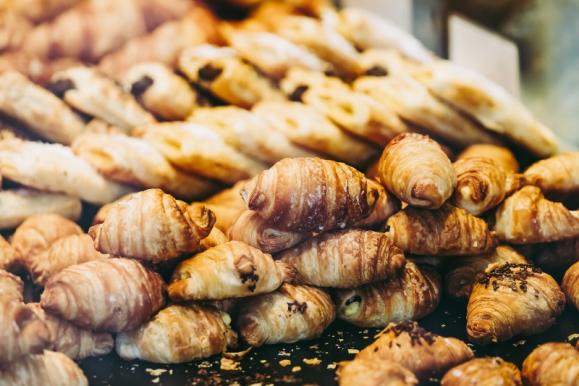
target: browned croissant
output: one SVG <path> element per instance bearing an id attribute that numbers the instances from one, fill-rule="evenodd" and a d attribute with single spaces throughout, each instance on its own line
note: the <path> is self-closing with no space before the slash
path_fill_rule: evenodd
<path id="1" fill-rule="evenodd" d="M 370 179 L 367 182 L 370 187 L 378 189 L 379 195 L 376 203 L 369 216 L 359 221 L 355 225 L 358 227 L 367 228 L 371 228 L 377 225 L 383 225 L 386 220 L 395 213 L 399 211 L 401 207 L 400 201 L 393 195 L 384 189 L 381 185 Z"/>
<path id="2" fill-rule="evenodd" d="M 568 302 L 574 305 L 579 310 L 579 262 L 572 265 L 566 272 L 563 278 L 562 284 L 561 286 L 567 297 Z"/>
<path id="3" fill-rule="evenodd" d="M 394 386 L 414 386 L 418 385 L 418 381 L 415 375 L 410 371 L 397 363 L 377 360 L 363 359 L 354 359 L 356 360 L 340 362 L 337 372 L 340 386 L 348 386 L 352 385 L 363 386 L 379 386 L 383 385 Z"/>
<path id="4" fill-rule="evenodd" d="M 212 228 L 215 221 L 214 214 L 203 206 L 189 206 L 184 202 L 178 200 L 158 189 L 150 189 L 145 191 L 131 195 L 127 199 L 119 201 L 109 210 L 103 223 L 91 227 L 89 233 L 94 240 L 96 249 L 104 253 L 154 261 L 161 261 L 176 257 L 183 253 L 195 251 L 199 245 L 200 240 L 208 235 Z"/>
<path id="5" fill-rule="evenodd" d="M 278 291 L 248 299 L 242 306 L 237 321 L 238 330 L 243 339 L 252 346 L 260 346 L 264 344 L 289 343 L 316 338 L 331 324 L 335 317 L 335 307 L 328 293 L 321 289 L 308 286 L 296 286 L 285 283 Z"/>
<path id="6" fill-rule="evenodd" d="M 22 281 L 19 277 L 1 269 L 0 270 L 0 298 L 6 298 L 15 300 L 19 301 L 23 301 L 23 291 L 24 285 Z"/>
<path id="7" fill-rule="evenodd" d="M 564 270 L 579 260 L 579 237 L 568 239 L 550 243 L 539 244 L 533 259 L 537 265 L 546 270 Z"/>
<path id="8" fill-rule="evenodd" d="M 218 245 L 182 262 L 175 270 L 168 289 L 171 299 L 175 301 L 194 300 L 217 300 L 250 296 L 275 291 L 283 282 L 283 273 L 270 255 L 239 241 L 231 241 L 224 244 Z"/>
<path id="9" fill-rule="evenodd" d="M 16 258 L 16 253 L 13 247 L 0 235 L 0 269 L 4 269 L 8 270 L 12 268 L 12 266 L 15 262 Z"/>
<path id="10" fill-rule="evenodd" d="M 458 155 L 457 160 L 475 157 L 479 157 L 490 158 L 507 172 L 517 173 L 519 170 L 519 164 L 513 153 L 507 148 L 501 146 L 490 144 L 476 144 L 470 146 L 465 149 Z"/>
<path id="11" fill-rule="evenodd" d="M 58 352 L 62 352 L 72 359 L 82 359 L 87 357 L 105 355 L 112 351 L 114 344 L 113 336 L 108 333 L 100 333 L 80 328 L 69 322 L 59 318 L 44 311 L 39 303 L 32 303 L 27 306 L 32 309 L 39 319 L 43 321 L 50 332 L 50 349 Z"/>
<path id="12" fill-rule="evenodd" d="M 399 135 L 390 142 L 383 152 L 379 165 L 379 179 L 386 188 L 400 199 L 410 205 L 429 208 L 439 208 L 451 196 L 456 185 L 456 176 L 449 159 L 437 143 L 426 136 L 414 133 L 406 133 Z"/>
<path id="13" fill-rule="evenodd" d="M 579 151 L 567 152 L 539 161 L 532 165 L 525 171 L 524 175 L 527 180 L 537 186 L 549 197 L 556 200 L 575 200 L 577 203 L 577 196 L 579 193 Z"/>
<path id="14" fill-rule="evenodd" d="M 322 231 L 351 225 L 368 216 L 376 203 L 380 192 L 374 187 L 370 186 L 365 176 L 350 166 L 338 162 L 313 158 L 293 158 L 280 161 L 248 182 L 240 192 L 248 208 L 257 212 L 270 224 L 281 230 L 308 231 Z"/>
<path id="15" fill-rule="evenodd" d="M 498 357 L 487 357 L 485 358 L 476 358 L 464 363 L 449 370 L 441 380 L 441 386 L 493 386 L 497 385 L 506 386 L 522 386 L 521 374 L 517 366 Z"/>
<path id="16" fill-rule="evenodd" d="M 467 333 L 470 340 L 476 343 L 483 344 L 505 341 L 517 335 L 530 335 L 539 333 L 544 331 L 553 325 L 556 319 L 563 311 L 565 304 L 565 297 L 555 280 L 550 276 L 532 265 L 507 263 L 488 267 L 483 275 L 476 282 L 471 292 L 467 309 Z"/>
<path id="17" fill-rule="evenodd" d="M 407 262 L 403 272 L 400 276 L 386 281 L 370 284 L 356 289 L 335 291 L 335 300 L 338 310 L 338 317 L 357 326 L 370 327 L 382 327 L 394 322 L 419 319 L 431 313 L 438 306 L 441 295 L 441 284 L 439 275 L 432 269 L 425 267 L 419 268 L 412 262 Z"/>
<path id="18" fill-rule="evenodd" d="M 119 332 L 134 329 L 152 317 L 164 304 L 164 283 L 158 274 L 147 269 L 135 260 L 116 258 L 115 259 L 97 260 L 69 267 L 50 278 L 41 297 L 41 305 L 45 310 L 82 327 L 99 331 Z"/>
<path id="19" fill-rule="evenodd" d="M 561 204 L 545 199 L 539 187 L 531 186 L 526 186 L 506 200 L 498 209 L 495 215 L 496 219 L 495 230 L 500 239 L 515 244 L 523 244 L 547 242 L 579 237 L 579 211 L 570 211 Z"/>
<path id="20" fill-rule="evenodd" d="M 487 254 L 467 257 L 455 260 L 451 263 L 451 267 L 447 272 L 445 276 L 446 293 L 451 296 L 457 298 L 468 299 L 469 296 L 478 274 L 482 273 L 490 264 L 501 263 L 527 264 L 527 259 L 509 246 L 499 246 L 493 251 Z"/>
<path id="21" fill-rule="evenodd" d="M 423 329 L 415 322 L 404 322 L 390 326 L 381 333 L 377 340 L 358 353 L 356 359 L 363 359 L 396 362 L 410 370 L 421 380 L 426 379 L 444 374 L 448 369 L 470 359 L 474 356 L 472 350 L 462 341 L 453 337 L 447 338 L 431 333 Z"/>
<path id="22" fill-rule="evenodd" d="M 533 350 L 525 360 L 522 367 L 522 373 L 525 385 L 532 386 L 547 386 L 558 385 L 565 386 L 573 386 L 579 384 L 579 350 L 568 343 L 546 343 Z"/>
<path id="23" fill-rule="evenodd" d="M 189 306 L 172 305 L 162 310 L 150 321 L 133 331 L 117 335 L 116 350 L 120 357 L 126 360 L 140 359 L 156 363 L 181 363 L 204 358 L 226 351 L 227 347 L 235 346 L 237 342 L 237 335 L 229 326 L 230 319 L 228 315 L 210 307 L 193 304 Z"/>
<path id="24" fill-rule="evenodd" d="M 419 255 L 474 255 L 488 252 L 494 248 L 496 244 L 494 237 L 489 230 L 486 222 L 472 215 L 465 210 L 447 204 L 437 210 L 431 210 L 408 207 L 389 218 L 387 222 L 387 232 L 397 246 L 407 252 Z"/>

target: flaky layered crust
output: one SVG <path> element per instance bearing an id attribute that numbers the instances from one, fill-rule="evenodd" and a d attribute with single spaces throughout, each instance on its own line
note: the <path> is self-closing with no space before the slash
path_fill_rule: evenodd
<path id="1" fill-rule="evenodd" d="M 523 363 L 522 373 L 525 385 L 534 386 L 563 385 L 576 385 L 579 381 L 579 350 L 567 343 L 546 343 L 533 350 Z"/>
<path id="2" fill-rule="evenodd" d="M 569 303 L 575 306 L 575 308 L 579 309 L 579 263 L 575 263 L 567 270 L 563 278 L 561 286 L 566 296 Z"/>
<path id="3" fill-rule="evenodd" d="M 557 200 L 573 200 L 578 203 L 577 195 L 579 194 L 579 152 L 574 152 L 565 152 L 547 159 L 539 161 L 532 165 L 525 171 L 524 175 L 527 180 L 540 188 L 547 196 Z"/>
<path id="4" fill-rule="evenodd" d="M 22 0 L 18 1 L 8 0 L 9 1 L 4 1 L 0 8 L 4 10 L 10 9 L 18 14 L 35 23 L 43 22 L 50 19 L 64 11 L 74 6 L 82 0 Z"/>
<path id="5" fill-rule="evenodd" d="M 24 284 L 21 279 L 17 276 L 10 273 L 0 268 L 0 298 L 6 298 L 11 299 L 22 302 L 23 300 L 23 294 Z"/>
<path id="6" fill-rule="evenodd" d="M 513 153 L 508 148 L 491 144 L 476 144 L 470 146 L 465 149 L 458 155 L 457 160 L 476 157 L 490 158 L 507 172 L 516 173 L 519 171 L 519 164 Z"/>
<path id="7" fill-rule="evenodd" d="M 384 362 L 375 360 L 359 359 L 354 359 L 356 360 L 340 362 L 337 372 L 340 386 L 356 385 L 361 386 L 377 386 L 381 385 L 398 386 L 414 386 L 418 385 L 418 381 L 412 372 L 400 365 L 394 362 Z"/>
<path id="8" fill-rule="evenodd" d="M 0 234 L 0 270 L 10 270 L 16 261 L 16 253 L 14 249 L 11 244 L 7 241 Z"/>
<path id="9" fill-rule="evenodd" d="M 375 188 L 379 193 L 376 203 L 369 215 L 356 223 L 356 227 L 367 228 L 373 228 L 384 225 L 387 219 L 400 210 L 401 206 L 401 202 L 393 195 L 387 191 L 378 183 L 371 179 L 372 177 L 368 176 L 368 184 L 371 188 Z"/>
<path id="10" fill-rule="evenodd" d="M 451 369 L 445 374 L 441 381 L 441 386 L 469 386 L 473 385 L 484 386 L 504 385 L 505 386 L 522 386 L 521 374 L 517 366 L 498 357 L 488 357 L 486 358 L 476 358 Z"/>

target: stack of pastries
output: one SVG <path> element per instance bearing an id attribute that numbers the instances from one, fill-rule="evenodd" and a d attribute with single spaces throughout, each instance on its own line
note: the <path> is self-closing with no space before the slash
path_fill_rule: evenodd
<path id="1" fill-rule="evenodd" d="M 198 360 L 241 347 L 294 342 L 319 337 L 336 318 L 359 327 L 383 328 L 376 341 L 338 368 L 339 383 L 414 385 L 435 377 L 443 384 L 579 385 L 579 352 L 568 343 L 547 343 L 533 350 L 520 369 L 500 358 L 476 358 L 464 341 L 427 332 L 415 322 L 435 311 L 444 295 L 465 301 L 467 339 L 480 346 L 547 331 L 566 307 L 579 308 L 579 152 L 559 153 L 556 136 L 501 87 L 475 73 L 437 58 L 413 38 L 373 15 L 355 8 L 335 9 L 326 1 L 230 1 L 238 7 L 253 7 L 242 21 L 219 20 L 204 4 L 187 0 L 57 0 L 26 7 L 7 1 L 0 64 L 0 192 L 0 229 L 16 229 L 7 240 L 0 236 L 0 354 L 0 385 L 88 385 L 88 381 L 74 360 L 116 352 L 123 359 L 169 364 Z M 100 206 L 88 230 L 77 226 L 83 207 Z M 43 290 L 39 300 L 23 295 L 30 282 Z"/>

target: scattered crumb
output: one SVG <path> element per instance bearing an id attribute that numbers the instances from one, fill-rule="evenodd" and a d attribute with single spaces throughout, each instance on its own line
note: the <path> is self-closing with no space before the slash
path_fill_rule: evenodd
<path id="1" fill-rule="evenodd" d="M 161 378 L 157 377 L 153 379 L 152 378 L 151 383 L 159 383 L 160 379 Z"/>
<path id="2" fill-rule="evenodd" d="M 318 344 L 314 344 L 314 345 L 309 346 L 309 348 L 315 350 L 319 349 L 319 345 Z"/>
<path id="3" fill-rule="evenodd" d="M 305 364 L 313 366 L 319 365 L 321 362 L 321 360 L 317 358 L 304 358 L 303 361 Z"/>
<path id="4" fill-rule="evenodd" d="M 220 368 L 221 370 L 230 371 L 234 371 L 241 370 L 240 363 L 231 359 L 222 356 L 220 364 Z"/>
<path id="5" fill-rule="evenodd" d="M 331 362 L 333 363 L 328 364 L 326 368 L 329 369 L 335 369 L 337 367 L 337 363 L 335 362 Z"/>
<path id="6" fill-rule="evenodd" d="M 261 362 L 259 363 L 265 364 L 263 363 L 267 363 L 267 360 L 263 359 L 259 361 Z"/>
<path id="7" fill-rule="evenodd" d="M 255 383 L 248 385 L 251 386 L 260 386 L 264 385 L 260 382 L 256 383 Z"/>
<path id="8" fill-rule="evenodd" d="M 279 361 L 280 366 L 285 367 L 289 366 L 290 364 L 291 366 L 291 361 L 288 359 L 284 359 Z"/>
<path id="9" fill-rule="evenodd" d="M 342 338 L 338 338 L 338 340 L 340 343 L 344 341 L 344 339 Z"/>
<path id="10" fill-rule="evenodd" d="M 524 345 L 526 342 L 527 341 L 523 339 L 513 343 L 513 347 L 516 347 Z"/>
<path id="11" fill-rule="evenodd" d="M 237 352 L 225 352 L 224 351 L 223 356 L 229 359 L 240 360 L 244 358 L 244 357 L 254 348 L 250 346 L 245 350 Z"/>
<path id="12" fill-rule="evenodd" d="M 168 371 L 169 370 L 161 368 L 155 369 L 148 368 L 144 370 L 150 375 L 154 377 L 158 377 Z"/>
<path id="13" fill-rule="evenodd" d="M 173 369 L 170 369 L 169 372 L 170 375 L 174 374 L 173 373 Z"/>
<path id="14" fill-rule="evenodd" d="M 207 361 L 202 361 L 204 362 L 200 362 L 198 365 L 199 368 L 208 368 L 212 367 L 212 363 Z"/>
<path id="15" fill-rule="evenodd" d="M 291 356 L 291 353 L 288 352 L 284 350 L 282 350 L 278 352 L 278 355 L 281 356 Z"/>
<path id="16" fill-rule="evenodd" d="M 339 336 L 343 336 L 343 332 L 341 331 L 337 331 L 337 335 Z"/>
<path id="17" fill-rule="evenodd" d="M 369 339 L 369 336 L 365 335 L 361 338 L 365 339 Z"/>
<path id="18" fill-rule="evenodd" d="M 359 353 L 360 350 L 351 348 L 350 348 L 347 350 L 349 354 L 355 354 Z"/>
<path id="19" fill-rule="evenodd" d="M 446 326 L 447 325 L 443 323 L 442 325 L 441 323 L 441 328 L 445 328 Z"/>
<path id="20" fill-rule="evenodd" d="M 567 338 L 568 341 L 571 341 L 579 338 L 579 333 L 573 333 L 575 334 L 570 334 Z"/>
<path id="21" fill-rule="evenodd" d="M 300 370 L 302 369 L 301 366 L 294 366 L 291 371 L 295 373 L 296 372 L 302 371 Z"/>

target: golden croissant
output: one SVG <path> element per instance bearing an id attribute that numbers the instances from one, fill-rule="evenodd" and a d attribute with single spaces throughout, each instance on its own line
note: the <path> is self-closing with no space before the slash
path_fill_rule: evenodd
<path id="1" fill-rule="evenodd" d="M 248 182 L 240 192 L 248 208 L 257 212 L 270 224 L 278 229 L 304 232 L 311 231 L 321 231 L 347 227 L 368 216 L 375 205 L 379 195 L 378 190 L 370 185 L 364 175 L 353 168 L 342 163 L 314 158 L 293 158 L 280 161 Z"/>
<path id="2" fill-rule="evenodd" d="M 199 247 L 196 251 L 201 252 L 207 250 L 218 245 L 226 243 L 230 241 L 226 234 L 225 234 L 220 230 L 218 228 L 214 227 L 211 231 L 208 236 L 201 240 Z M 202 204 L 197 204 L 200 205 Z"/>
<path id="3" fill-rule="evenodd" d="M 570 211 L 561 204 L 545 199 L 539 187 L 532 186 L 526 186 L 507 199 L 497 210 L 495 216 L 496 220 L 495 231 L 500 239 L 513 244 L 527 244 L 547 242 L 579 237 L 579 211 Z"/>
<path id="4" fill-rule="evenodd" d="M 420 268 L 412 262 L 408 262 L 399 277 L 393 277 L 388 280 L 367 285 L 353 289 L 335 291 L 334 297 L 337 307 L 338 318 L 358 326 L 369 327 L 383 327 L 392 322 L 398 322 L 406 320 L 417 320 L 433 312 L 439 304 L 441 296 L 441 281 L 439 276 L 435 271 L 424 266 Z"/>
<path id="5" fill-rule="evenodd" d="M 563 278 L 561 286 L 563 290 L 567 297 L 568 302 L 573 305 L 579 310 L 579 261 L 570 267 L 566 272 Z"/>
<path id="6" fill-rule="evenodd" d="M 250 296 L 275 291 L 283 282 L 283 272 L 270 255 L 239 241 L 231 241 L 211 248 L 180 263 L 175 270 L 170 284 L 168 288 L 169 295 L 173 301 L 196 300 L 217 300 Z"/>
<path id="7" fill-rule="evenodd" d="M 23 297 L 24 283 L 19 277 L 1 269 L 0 270 L 0 298 L 6 298 L 22 302 L 24 300 Z"/>
<path id="8" fill-rule="evenodd" d="M 165 285 L 160 276 L 144 267 L 137 261 L 123 258 L 113 258 L 115 259 L 97 260 L 69 267 L 50 278 L 41 297 L 41 305 L 46 311 L 51 313 L 84 328 L 100 331 L 120 332 L 134 329 L 151 318 L 165 303 L 164 295 Z"/>
<path id="9" fill-rule="evenodd" d="M 409 206 L 389 218 L 387 222 L 387 232 L 398 247 L 409 253 L 420 255 L 473 255 L 485 253 L 490 251 L 496 246 L 496 240 L 490 231 L 486 222 L 472 215 L 465 210 L 447 204 L 437 210 L 433 210 L 414 208 Z"/>
<path id="10" fill-rule="evenodd" d="M 476 282 L 471 292 L 467 308 L 467 333 L 470 341 L 480 344 L 485 344 L 506 341 L 517 335 L 531 335 L 545 331 L 554 324 L 556 319 L 563 311 L 565 304 L 565 296 L 553 278 L 532 265 L 507 263 L 500 265 L 495 265 L 488 267 L 483 275 Z"/>
<path id="11" fill-rule="evenodd" d="M 340 231 L 327 232 L 307 240 L 295 247 L 282 252 L 275 257 L 287 265 L 296 274 L 292 282 L 322 287 L 351 288 L 382 280 L 393 279 L 400 273 L 406 263 L 404 253 L 394 245 L 391 239 L 384 233 L 362 230 L 353 229 Z"/>
<path id="12" fill-rule="evenodd" d="M 487 357 L 485 358 L 476 358 L 450 369 L 444 376 L 441 381 L 441 386 L 470 386 L 474 385 L 485 386 L 492 386 L 496 385 L 507 386 L 522 386 L 521 373 L 515 364 L 505 361 L 498 357 Z"/>
<path id="13" fill-rule="evenodd" d="M 451 196 L 456 185 L 456 174 L 449 159 L 438 144 L 427 136 L 412 133 L 410 134 L 401 134 L 391 141 L 384 150 L 379 165 L 379 179 L 386 188 L 400 199 L 410 205 L 434 209 L 439 208 Z"/>
<path id="14" fill-rule="evenodd" d="M 396 362 L 411 371 L 421 380 L 426 380 L 443 374 L 450 368 L 471 359 L 474 355 L 471 349 L 459 339 L 443 337 L 425 330 L 415 322 L 408 321 L 397 324 L 393 324 L 380 333 L 378 339 L 358 353 L 356 359 L 373 360 L 387 362 Z"/>
<path id="15" fill-rule="evenodd" d="M 541 345 L 533 350 L 524 361 L 522 367 L 522 374 L 525 385 L 532 386 L 551 386 L 553 385 L 570 386 L 579 384 L 579 350 L 570 344 L 556 342 L 558 343 L 548 343 Z"/>
<path id="16" fill-rule="evenodd" d="M 540 244 L 537 247 L 533 259 L 538 266 L 547 270 L 564 270 L 579 260 L 579 237 L 563 240 L 550 243 Z"/>
<path id="17" fill-rule="evenodd" d="M 519 164 L 513 153 L 508 148 L 492 144 L 476 144 L 470 146 L 465 149 L 458 155 L 457 160 L 476 157 L 480 157 L 492 159 L 497 164 L 507 172 L 516 173 L 519 171 Z"/>
<path id="18" fill-rule="evenodd" d="M 16 253 L 13 247 L 0 234 L 0 270 L 7 270 L 11 269 L 16 259 Z"/>
<path id="19" fill-rule="evenodd" d="M 354 360 L 340 362 L 337 372 L 340 386 L 348 386 L 352 385 L 363 386 L 379 386 L 383 385 L 396 386 L 418 386 L 418 380 L 412 372 L 399 364 L 394 362 L 366 359 L 354 359 Z"/>
<path id="20" fill-rule="evenodd" d="M 577 196 L 579 193 L 579 151 L 565 152 L 547 159 L 541 160 L 531 165 L 524 173 L 525 178 L 531 183 L 541 188 L 547 197 L 560 201 L 570 200 L 577 204 Z"/>
<path id="21" fill-rule="evenodd" d="M 140 359 L 156 363 L 181 363 L 209 357 L 226 351 L 227 347 L 235 346 L 237 342 L 237 335 L 229 326 L 230 320 L 229 315 L 210 307 L 193 304 L 188 306 L 182 305 L 172 305 L 162 310 L 151 320 L 135 330 L 117 335 L 116 342 L 116 351 L 120 357 L 126 360 Z"/>
<path id="22" fill-rule="evenodd" d="M 189 206 L 184 202 L 178 200 L 158 189 L 150 189 L 145 191 L 131 195 L 128 199 L 119 201 L 109 210 L 103 223 L 91 227 L 89 231 L 90 236 L 95 240 L 95 246 L 100 252 L 158 262 L 176 257 L 183 253 L 195 251 L 198 247 L 200 240 L 207 236 L 211 230 L 215 221 L 214 214 L 203 206 Z"/>
<path id="23" fill-rule="evenodd" d="M 355 224 L 356 227 L 367 228 L 372 228 L 378 225 L 382 226 L 388 218 L 400 210 L 401 204 L 398 199 L 387 191 L 379 184 L 373 180 L 369 179 L 367 183 L 370 187 L 378 189 L 379 194 L 374 207 L 368 216 L 362 219 Z"/>
<path id="24" fill-rule="evenodd" d="M 241 307 L 237 321 L 237 330 L 245 342 L 252 346 L 260 346 L 264 344 L 291 343 L 302 340 L 307 340 L 319 337 L 326 328 L 331 324 L 335 317 L 335 307 L 330 296 L 325 290 L 308 286 L 297 286 L 285 283 L 278 291 L 248 299 Z"/>

